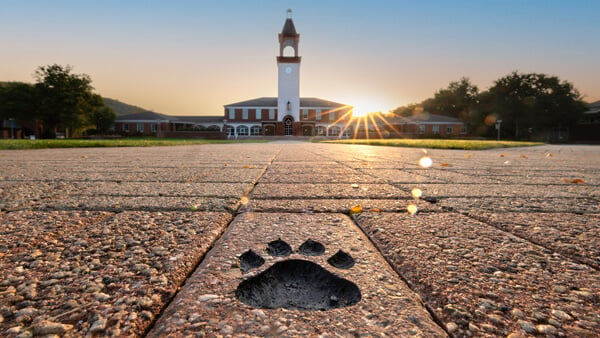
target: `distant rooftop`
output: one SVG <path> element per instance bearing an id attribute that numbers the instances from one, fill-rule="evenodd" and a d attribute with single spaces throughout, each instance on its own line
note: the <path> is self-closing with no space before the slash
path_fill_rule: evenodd
<path id="1" fill-rule="evenodd" d="M 262 97 L 258 98 L 225 105 L 226 108 L 231 107 L 262 107 L 277 108 L 277 97 Z M 318 98 L 310 98 L 306 97 L 304 98 L 300 98 L 300 108 L 334 108 L 346 106 L 345 104 L 335 102 Z"/>

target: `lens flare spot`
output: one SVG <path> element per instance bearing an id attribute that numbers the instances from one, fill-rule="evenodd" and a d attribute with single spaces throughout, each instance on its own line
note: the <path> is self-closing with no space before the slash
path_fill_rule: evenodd
<path id="1" fill-rule="evenodd" d="M 424 168 L 430 168 L 433 163 L 432 159 L 431 158 L 427 156 L 424 156 L 419 159 L 419 166 L 423 167 Z"/>
<path id="2" fill-rule="evenodd" d="M 484 120 L 484 124 L 488 126 L 491 126 L 495 124 L 497 119 L 495 115 L 487 115 Z"/>
<path id="3" fill-rule="evenodd" d="M 414 204 L 409 204 L 407 207 L 407 212 L 412 215 L 416 214 L 418 210 L 417 206 Z"/>
<path id="4" fill-rule="evenodd" d="M 240 200 L 240 203 L 243 205 L 245 205 L 249 203 L 249 198 L 246 196 L 242 196 Z"/>
<path id="5" fill-rule="evenodd" d="M 468 159 L 469 159 L 473 156 L 471 154 L 467 153 L 466 155 L 465 153 L 465 158 Z"/>
<path id="6" fill-rule="evenodd" d="M 411 194 L 413 198 L 418 199 L 422 197 L 422 191 L 420 189 L 416 188 L 414 188 L 413 190 L 412 188 Z"/>
<path id="7" fill-rule="evenodd" d="M 192 211 L 198 211 L 200 206 L 200 204 L 195 204 L 191 206 L 190 209 Z"/>

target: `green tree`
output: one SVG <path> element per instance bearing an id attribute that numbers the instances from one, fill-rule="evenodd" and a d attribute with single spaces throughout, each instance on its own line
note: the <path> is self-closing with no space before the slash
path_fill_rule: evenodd
<path id="1" fill-rule="evenodd" d="M 64 128 L 75 134 L 91 124 L 91 116 L 95 109 L 103 105 L 102 100 L 92 93 L 91 79 L 88 75 L 82 74 L 71 74 L 72 66 L 52 65 L 39 67 L 34 74 L 37 81 L 35 85 L 40 99 L 39 103 L 38 116 L 43 122 L 50 133 L 54 136 L 57 128 Z"/>
<path id="2" fill-rule="evenodd" d="M 10 119 L 21 120 L 30 120 L 35 118 L 37 107 L 37 97 L 35 87 L 30 84 L 18 82 L 8 82 L 6 83 L 0 83 L 0 120 L 6 120 Z"/>
<path id="3" fill-rule="evenodd" d="M 514 135 L 515 139 L 525 138 L 532 133 L 551 132 L 552 129 L 569 127 L 578 121 L 586 109 L 581 96 L 571 83 L 565 81 L 561 81 L 558 77 L 535 73 L 523 74 L 515 72 L 497 80 L 486 95 L 483 109 L 502 120 L 502 129 L 509 135 Z"/>
<path id="4" fill-rule="evenodd" d="M 103 106 L 95 109 L 92 115 L 92 121 L 95 126 L 96 132 L 103 134 L 107 134 L 114 123 L 116 116 L 114 112 L 109 106 Z"/>
<path id="5" fill-rule="evenodd" d="M 425 110 L 433 114 L 459 118 L 465 120 L 469 117 L 470 111 L 477 102 L 479 92 L 477 86 L 473 85 L 468 78 L 464 77 L 457 81 L 450 82 L 448 88 L 442 89 L 435 93 L 433 98 L 425 100 L 422 104 Z"/>

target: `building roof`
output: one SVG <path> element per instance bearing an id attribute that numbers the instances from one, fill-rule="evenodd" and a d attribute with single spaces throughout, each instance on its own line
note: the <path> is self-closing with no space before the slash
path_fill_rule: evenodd
<path id="1" fill-rule="evenodd" d="M 427 112 L 422 113 L 406 117 L 400 116 L 394 117 L 390 119 L 394 122 L 390 123 L 423 123 L 464 123 L 460 119 L 452 117 L 445 116 L 427 113 Z"/>
<path id="2" fill-rule="evenodd" d="M 233 107 L 264 107 L 277 108 L 278 104 L 278 100 L 277 97 L 263 97 L 225 105 L 226 108 Z M 334 108 L 346 106 L 345 104 L 339 103 L 318 98 L 300 98 L 300 108 Z"/>
<path id="3" fill-rule="evenodd" d="M 285 36 L 292 35 L 297 35 L 297 33 L 293 22 L 291 18 L 287 18 L 284 24 L 281 34 Z"/>
<path id="4" fill-rule="evenodd" d="M 155 120 L 153 121 L 160 120 L 170 120 L 172 121 L 177 119 L 172 116 L 167 115 L 149 111 L 145 111 L 139 113 L 129 114 L 116 117 L 115 121 L 119 122 L 124 121 L 144 121 Z"/>
<path id="5" fill-rule="evenodd" d="M 203 124 L 216 124 L 223 123 L 223 116 L 221 115 L 219 116 L 173 116 L 179 121 L 188 123 Z"/>

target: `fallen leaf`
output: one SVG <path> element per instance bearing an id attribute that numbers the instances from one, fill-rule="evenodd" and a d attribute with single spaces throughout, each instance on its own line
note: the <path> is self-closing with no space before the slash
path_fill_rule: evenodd
<path id="1" fill-rule="evenodd" d="M 357 214 L 362 212 L 363 210 L 362 206 L 358 205 L 355 206 L 350 209 L 350 215 L 352 215 Z"/>
<path id="2" fill-rule="evenodd" d="M 357 184 L 352 184 L 351 187 L 355 189 L 358 189 L 359 187 L 359 185 Z"/>
<path id="3" fill-rule="evenodd" d="M 440 166 L 445 166 L 443 167 L 449 166 L 447 167 L 452 166 L 451 164 L 447 163 L 441 163 Z"/>
<path id="4" fill-rule="evenodd" d="M 498 155 L 501 157 L 505 157 L 505 155 L 503 154 Z"/>
<path id="5" fill-rule="evenodd" d="M 568 179 L 564 178 L 563 177 L 562 182 L 566 183 L 579 184 L 583 184 L 586 182 L 582 179 L 577 178 L 575 179 Z"/>
<path id="6" fill-rule="evenodd" d="M 520 158 L 525 158 L 525 159 L 529 157 L 527 156 L 522 154 L 521 153 Z"/>
<path id="7" fill-rule="evenodd" d="M 465 158 L 469 159 L 469 157 L 470 159 L 472 155 L 467 153 L 466 155 L 465 153 Z"/>
<path id="8" fill-rule="evenodd" d="M 197 211 L 199 209 L 200 205 L 201 204 L 195 204 L 193 205 L 192 205 L 190 209 L 192 210 L 190 211 Z"/>
<path id="9" fill-rule="evenodd" d="M 546 154 L 547 157 L 553 157 L 553 154 L 551 153 Z"/>
<path id="10" fill-rule="evenodd" d="M 250 168 L 250 166 L 246 165 L 242 167 L 246 169 Z"/>
<path id="11" fill-rule="evenodd" d="M 225 163 L 222 165 L 226 167 L 226 166 L 229 164 Z"/>
<path id="12" fill-rule="evenodd" d="M 369 211 L 380 213 L 381 211 L 381 209 L 377 208 L 373 209 L 372 209 Z"/>

